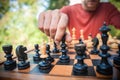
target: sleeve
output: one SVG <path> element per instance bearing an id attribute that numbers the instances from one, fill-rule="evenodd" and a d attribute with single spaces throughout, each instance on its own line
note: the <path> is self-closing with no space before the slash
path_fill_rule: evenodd
<path id="1" fill-rule="evenodd" d="M 69 6 L 65 6 L 61 8 L 60 11 L 61 12 L 62 12 L 68 15 L 70 7 Z"/>
<path id="2" fill-rule="evenodd" d="M 115 6 L 111 5 L 111 9 L 109 13 L 108 18 L 109 21 L 108 21 L 110 25 L 112 25 L 116 27 L 118 29 L 120 29 L 120 13 Z M 109 8 L 110 10 L 110 7 Z"/>

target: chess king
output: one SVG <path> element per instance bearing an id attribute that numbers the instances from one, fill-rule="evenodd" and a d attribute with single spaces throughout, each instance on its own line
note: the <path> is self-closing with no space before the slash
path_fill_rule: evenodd
<path id="1" fill-rule="evenodd" d="M 60 9 L 50 10 L 40 13 L 38 20 L 39 25 L 39 29 L 47 35 L 54 39 L 56 43 L 61 41 L 64 34 L 66 30 L 67 27 L 71 35 L 67 34 L 66 37 L 66 41 L 69 42 L 72 40 L 72 31 L 73 27 L 74 27 L 76 31 L 75 35 L 77 40 L 78 39 L 79 39 L 81 35 L 80 34 L 80 30 L 83 30 L 83 33 L 84 39 L 87 39 L 88 36 L 91 32 L 92 36 L 93 37 L 94 37 L 99 33 L 99 29 L 103 24 L 103 22 L 106 22 L 106 25 L 113 25 L 115 28 L 120 29 L 120 23 L 119 25 L 120 17 L 120 13 L 114 5 L 113 5 L 109 2 L 105 0 L 76 0 L 81 2 L 80 3 L 72 5 L 65 6 Z M 104 1 L 106 2 L 103 2 Z"/>

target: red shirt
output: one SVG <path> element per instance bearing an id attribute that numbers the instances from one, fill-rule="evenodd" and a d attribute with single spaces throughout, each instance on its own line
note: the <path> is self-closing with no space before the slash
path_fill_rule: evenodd
<path id="1" fill-rule="evenodd" d="M 95 37 L 99 31 L 100 27 L 103 25 L 104 21 L 105 21 L 107 25 L 114 25 L 115 27 L 120 29 L 120 13 L 115 6 L 114 6 L 110 3 L 100 3 L 99 7 L 95 10 L 97 11 L 92 12 L 88 12 L 83 9 L 81 5 L 82 4 L 77 4 L 69 6 L 66 6 L 61 9 L 61 11 L 67 14 L 69 18 L 68 27 L 69 30 L 72 37 L 72 30 L 74 26 L 76 30 L 75 34 L 76 32 L 76 38 L 79 39 L 81 35 L 80 36 L 80 32 L 81 28 L 83 30 L 84 38 L 85 39 L 87 39 L 88 35 L 91 34 L 92 34 L 92 37 Z"/>

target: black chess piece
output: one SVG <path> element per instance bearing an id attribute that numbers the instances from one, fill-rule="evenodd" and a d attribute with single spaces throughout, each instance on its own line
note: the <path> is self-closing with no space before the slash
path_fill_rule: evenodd
<path id="1" fill-rule="evenodd" d="M 52 52 L 55 53 L 59 53 L 59 48 L 58 50 L 57 45 L 54 41 L 54 48 Z"/>
<path id="2" fill-rule="evenodd" d="M 84 43 L 80 37 L 79 42 L 79 44 L 84 44 Z"/>
<path id="3" fill-rule="evenodd" d="M 4 56 L 7 58 L 5 62 L 4 63 L 4 69 L 7 70 L 12 70 L 16 68 L 16 61 L 12 59 L 12 56 L 14 55 L 11 54 L 12 50 L 12 45 L 5 45 L 3 46 L 2 47 L 2 48 L 6 55 Z"/>
<path id="4" fill-rule="evenodd" d="M 107 33 L 109 30 L 110 32 L 110 30 L 106 24 L 104 22 L 104 24 L 100 29 L 100 31 L 103 33 L 101 35 L 102 39 L 102 43 L 103 43 L 101 47 L 100 45 L 101 52 L 99 54 L 100 58 L 101 56 L 101 61 L 99 65 L 98 64 L 96 69 L 98 73 L 105 75 L 112 75 L 113 71 L 112 67 L 109 63 L 108 61 L 108 57 L 110 57 L 110 53 L 109 55 L 108 50 L 111 48 L 107 45 L 108 37 L 109 37 Z"/>
<path id="5" fill-rule="evenodd" d="M 98 54 L 99 52 L 99 50 L 97 48 L 99 44 L 99 41 L 97 37 L 96 37 L 92 39 L 93 45 L 93 51 L 92 49 L 90 53 L 93 54 Z"/>
<path id="6" fill-rule="evenodd" d="M 76 59 L 77 59 L 77 63 L 73 65 L 73 70 L 74 74 L 82 74 L 87 73 L 87 68 L 88 68 L 86 64 L 85 65 L 84 60 L 86 57 L 86 52 L 85 54 L 86 46 L 85 44 L 75 44 L 75 47 L 74 47 L 77 54 Z"/>
<path id="7" fill-rule="evenodd" d="M 117 50 L 118 56 L 114 57 L 113 60 L 113 66 L 114 64 L 113 71 L 113 80 L 120 80 L 120 44 L 118 44 L 118 50 L 119 48 L 118 52 Z"/>
<path id="8" fill-rule="evenodd" d="M 66 48 L 67 46 L 65 42 L 65 34 L 62 39 L 61 48 L 62 55 L 59 57 L 59 61 L 62 63 L 69 63 L 70 61 L 70 59 L 68 55 L 67 54 L 68 50 Z"/>
<path id="9" fill-rule="evenodd" d="M 48 43 L 46 46 L 46 52 L 48 56 L 46 59 L 46 60 L 52 62 L 50 63 L 54 62 L 54 58 L 52 57 L 51 57 L 50 53 L 51 53 L 50 49 L 50 45 Z"/>
<path id="10" fill-rule="evenodd" d="M 39 67 L 40 72 L 42 72 L 47 73 L 51 68 L 52 67 L 51 62 L 46 60 L 47 56 L 48 57 L 46 53 L 47 51 L 46 52 L 47 47 L 48 49 L 50 48 L 46 45 L 43 45 L 41 48 L 41 56 L 40 56 L 42 60 L 40 61 L 38 65 Z"/>
<path id="11" fill-rule="evenodd" d="M 18 64 L 18 69 L 20 70 L 25 69 L 30 67 L 30 62 L 25 60 L 29 59 L 28 58 L 26 53 L 24 52 L 28 49 L 27 48 L 21 45 L 17 46 L 16 50 L 16 54 L 18 58 L 19 63 Z"/>
<path id="12" fill-rule="evenodd" d="M 120 48 L 120 44 L 118 44 L 118 48 L 119 50 L 117 51 L 118 55 L 117 57 L 114 57 L 113 62 L 115 67 L 120 71 Z"/>
<path id="13" fill-rule="evenodd" d="M 40 57 L 39 50 L 40 52 L 39 47 L 39 45 L 37 44 L 34 45 L 35 49 L 35 56 L 34 54 L 33 59 L 35 62 L 39 62 L 40 61 Z"/>

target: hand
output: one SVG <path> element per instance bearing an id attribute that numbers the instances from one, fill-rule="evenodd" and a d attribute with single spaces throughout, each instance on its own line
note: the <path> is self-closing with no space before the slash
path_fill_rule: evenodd
<path id="1" fill-rule="evenodd" d="M 54 39 L 56 43 L 59 43 L 62 39 L 62 38 L 65 33 L 68 23 L 68 16 L 65 14 L 61 12 L 57 9 L 58 10 L 49 10 L 45 12 L 42 12 L 39 16 L 38 22 L 39 24 L 39 29 L 43 32 L 48 36 L 49 36 L 53 39 Z M 67 32 L 66 35 L 66 40 L 67 42 L 71 42 L 72 38 L 71 37 Z"/>

